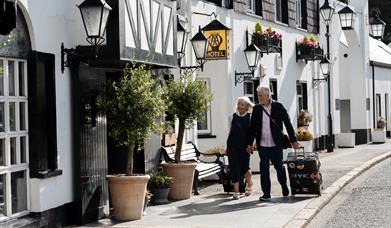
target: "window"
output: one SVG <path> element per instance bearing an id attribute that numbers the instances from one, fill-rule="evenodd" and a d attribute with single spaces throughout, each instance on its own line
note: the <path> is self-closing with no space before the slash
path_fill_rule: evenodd
<path id="1" fill-rule="evenodd" d="M 269 85 L 271 93 L 271 96 L 273 100 L 278 100 L 278 96 L 277 91 L 278 93 L 277 86 L 277 79 L 270 79 L 270 85 Z"/>
<path id="2" fill-rule="evenodd" d="M 376 112 L 376 119 L 381 116 L 381 94 L 376 94 L 376 110 L 375 108 Z"/>
<path id="3" fill-rule="evenodd" d="M 246 7 L 248 12 L 255 13 L 255 8 L 254 1 L 256 0 L 246 0 Z"/>
<path id="4" fill-rule="evenodd" d="M 20 59 L 14 59 L 0 58 L 0 219 L 6 219 L 17 214 L 27 214 L 29 207 L 29 195 L 27 191 L 28 186 L 29 158 L 28 154 L 29 128 L 27 117 L 27 109 L 29 100 L 27 96 L 27 67 L 26 60 Z"/>
<path id="5" fill-rule="evenodd" d="M 260 82 L 259 79 L 255 79 L 257 80 L 248 80 L 244 81 L 244 91 L 243 95 L 248 97 L 253 103 L 258 103 L 257 91 L 256 90 L 259 85 Z"/>
<path id="6" fill-rule="evenodd" d="M 250 14 L 251 13 L 255 14 L 259 16 L 262 16 L 262 0 L 246 0 L 246 4 L 247 10 Z"/>
<path id="7" fill-rule="evenodd" d="M 307 7 L 306 0 L 296 0 L 296 26 L 300 28 L 307 29 Z"/>
<path id="8" fill-rule="evenodd" d="M 205 112 L 204 113 L 202 118 L 198 120 L 197 121 L 197 126 L 198 134 L 201 135 L 211 134 L 211 105 L 209 105 L 208 110 Z M 211 87 L 210 84 L 210 79 L 209 79 L 203 78 L 205 79 L 200 79 L 204 81 L 208 89 L 209 91 Z"/>
<path id="9" fill-rule="evenodd" d="M 307 84 L 304 82 L 297 82 L 297 104 L 298 112 L 299 114 L 300 110 L 305 109 L 303 110 L 308 110 L 307 93 Z"/>
<path id="10" fill-rule="evenodd" d="M 276 0 L 276 20 L 286 24 L 288 24 L 288 0 Z"/>

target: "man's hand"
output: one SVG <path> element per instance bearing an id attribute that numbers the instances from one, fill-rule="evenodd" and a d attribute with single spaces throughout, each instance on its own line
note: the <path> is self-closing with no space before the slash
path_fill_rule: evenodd
<path id="1" fill-rule="evenodd" d="M 293 148 L 296 149 L 300 149 L 301 148 L 301 144 L 296 141 L 292 143 Z"/>
<path id="2" fill-rule="evenodd" d="M 253 148 L 252 146 L 248 145 L 247 149 L 246 150 L 247 153 L 249 154 L 253 154 L 254 149 Z"/>

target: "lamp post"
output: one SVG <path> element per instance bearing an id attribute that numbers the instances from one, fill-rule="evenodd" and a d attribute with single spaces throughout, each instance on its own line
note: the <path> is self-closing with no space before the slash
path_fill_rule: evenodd
<path id="1" fill-rule="evenodd" d="M 327 145 L 326 145 L 328 153 L 329 152 L 333 152 L 334 147 L 333 143 L 332 134 L 333 130 L 332 129 L 332 125 L 331 104 L 331 73 L 330 70 L 326 76 L 327 83 L 328 97 L 328 117 L 327 115 L 328 123 L 328 136 L 326 141 Z M 326 26 L 326 35 L 325 33 L 327 44 L 327 50 L 326 59 L 330 59 L 330 36 L 329 27 L 332 17 L 334 13 L 334 8 L 329 4 L 328 0 L 326 0 L 323 5 L 324 6 L 320 7 L 322 17 L 325 22 Z"/>

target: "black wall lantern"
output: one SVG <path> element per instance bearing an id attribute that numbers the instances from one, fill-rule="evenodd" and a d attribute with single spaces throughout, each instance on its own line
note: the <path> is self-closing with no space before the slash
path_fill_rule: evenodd
<path id="1" fill-rule="evenodd" d="M 86 40 L 92 45 L 100 45 L 105 41 L 104 37 L 109 14 L 112 9 L 104 0 L 86 0 L 78 6 L 79 7 L 83 22 L 84 27 L 86 31 L 87 36 Z"/>
<path id="2" fill-rule="evenodd" d="M 372 23 L 370 23 L 370 32 L 371 36 L 375 38 L 376 39 L 381 39 L 383 37 L 384 31 L 386 24 L 385 22 L 380 19 L 378 15 L 375 15 L 373 18 Z"/>
<path id="3" fill-rule="evenodd" d="M 180 62 L 185 54 L 185 50 L 186 44 L 188 34 L 185 29 L 179 21 L 178 17 L 177 19 L 177 53 L 178 65 L 180 65 Z"/>
<path id="4" fill-rule="evenodd" d="M 112 9 L 106 2 L 105 0 L 86 0 L 77 7 L 81 10 L 80 11 L 84 27 L 86 32 L 87 38 L 86 37 L 87 42 L 96 47 L 96 48 L 105 41 L 104 35 L 105 36 L 106 27 L 109 16 Z M 76 57 L 81 57 L 76 49 L 65 49 L 62 43 L 61 48 L 61 70 L 63 74 L 64 68 L 72 66 L 73 58 Z M 65 58 L 66 53 L 67 57 Z"/>
<path id="5" fill-rule="evenodd" d="M 248 79 L 253 79 L 254 77 L 254 72 L 257 67 L 262 54 L 258 47 L 252 43 L 251 45 L 247 46 L 245 50 L 244 51 L 246 59 L 250 72 L 236 72 L 235 70 L 235 86 L 239 83 L 240 83 Z"/>
<path id="6" fill-rule="evenodd" d="M 348 6 L 347 6 L 338 12 L 338 13 L 340 20 L 342 30 L 349 30 L 353 29 L 355 17 L 355 14 L 352 9 Z"/>
<path id="7" fill-rule="evenodd" d="M 185 30 L 182 25 L 178 22 L 177 26 L 180 25 L 177 35 L 178 43 L 177 51 L 178 57 L 178 64 L 181 74 L 188 75 L 192 73 L 196 70 L 198 69 L 203 70 L 203 65 L 204 65 L 206 61 L 205 56 L 206 58 L 207 43 L 207 39 L 203 33 L 202 34 L 201 27 L 199 27 L 198 33 L 194 35 L 192 39 L 190 40 L 196 57 L 196 61 L 198 65 L 194 66 L 182 66 L 181 64 L 183 56 L 184 58 L 185 52 L 185 48 L 187 40 L 187 35 Z"/>

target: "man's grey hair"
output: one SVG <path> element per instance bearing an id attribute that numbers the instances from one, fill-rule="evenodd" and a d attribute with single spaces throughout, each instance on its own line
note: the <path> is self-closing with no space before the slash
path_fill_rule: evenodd
<path id="1" fill-rule="evenodd" d="M 258 93 L 264 93 L 268 95 L 270 98 L 271 96 L 270 88 L 268 86 L 264 85 L 259 85 L 256 90 L 257 90 Z"/>

